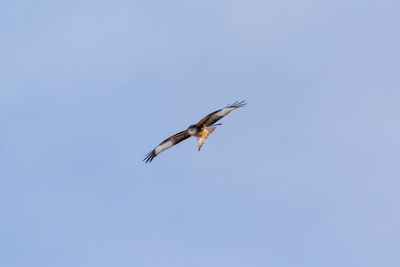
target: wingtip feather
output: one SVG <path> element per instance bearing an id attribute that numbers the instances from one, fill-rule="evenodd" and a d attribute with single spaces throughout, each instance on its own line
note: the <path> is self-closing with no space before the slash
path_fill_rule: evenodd
<path id="1" fill-rule="evenodd" d="M 145 163 L 150 163 L 156 156 L 154 150 L 153 150 L 147 154 L 143 160 Z"/>
<path id="2" fill-rule="evenodd" d="M 238 108 L 243 107 L 247 105 L 247 102 L 245 101 L 235 101 L 233 104 L 225 106 L 227 107 L 225 108 Z"/>

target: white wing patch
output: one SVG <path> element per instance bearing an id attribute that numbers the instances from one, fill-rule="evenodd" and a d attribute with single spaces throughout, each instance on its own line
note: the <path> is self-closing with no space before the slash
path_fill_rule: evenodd
<path id="1" fill-rule="evenodd" d="M 236 108 L 225 108 L 221 110 L 214 115 L 214 116 L 223 117 L 225 116 L 235 109 Z"/>
<path id="2" fill-rule="evenodd" d="M 155 153 L 155 155 L 157 155 L 162 152 L 173 146 L 173 141 L 171 140 L 169 140 L 165 142 L 156 147 L 154 151 Z"/>

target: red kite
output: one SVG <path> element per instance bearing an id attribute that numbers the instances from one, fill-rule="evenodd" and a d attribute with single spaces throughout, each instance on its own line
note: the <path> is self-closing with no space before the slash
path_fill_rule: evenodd
<path id="1" fill-rule="evenodd" d="M 178 133 L 168 138 L 161 143 L 153 150 L 146 155 L 143 161 L 147 163 L 151 162 L 157 155 L 171 147 L 192 136 L 197 137 L 199 147 L 199 151 L 210 134 L 215 130 L 217 125 L 218 126 L 222 124 L 214 124 L 235 109 L 245 106 L 247 104 L 244 100 L 240 102 L 236 102 L 221 109 L 211 113 L 205 117 L 196 124 L 189 126 L 187 130 Z"/>

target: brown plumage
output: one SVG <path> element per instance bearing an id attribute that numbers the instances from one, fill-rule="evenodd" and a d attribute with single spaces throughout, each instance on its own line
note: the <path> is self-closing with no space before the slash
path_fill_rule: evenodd
<path id="1" fill-rule="evenodd" d="M 165 140 L 153 150 L 147 154 L 144 160 L 146 163 L 150 162 L 160 153 L 173 146 L 186 139 L 190 137 L 187 130 L 185 130 L 170 137 Z"/>
<path id="2" fill-rule="evenodd" d="M 154 149 L 145 156 L 144 161 L 147 163 L 151 162 L 156 156 L 167 149 L 192 136 L 197 137 L 199 146 L 199 151 L 208 137 L 216 128 L 217 126 L 222 124 L 214 124 L 235 109 L 242 107 L 246 105 L 245 101 L 240 102 L 236 102 L 223 108 L 213 112 L 209 114 L 201 120 L 196 124 L 191 126 L 186 130 L 176 134 L 168 138 L 161 143 Z"/>

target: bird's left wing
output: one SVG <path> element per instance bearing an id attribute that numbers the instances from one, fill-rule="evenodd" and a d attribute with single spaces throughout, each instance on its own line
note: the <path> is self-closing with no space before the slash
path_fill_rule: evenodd
<path id="1" fill-rule="evenodd" d="M 161 143 L 154 149 L 146 155 L 143 161 L 147 163 L 151 162 L 157 155 L 171 147 L 186 139 L 190 137 L 190 136 L 187 130 L 180 132 L 168 138 Z"/>
<path id="2" fill-rule="evenodd" d="M 238 108 L 245 106 L 247 103 L 244 101 L 239 101 L 241 102 L 236 102 L 221 109 L 216 111 L 209 114 L 200 121 L 196 126 L 199 127 L 211 126 L 212 125 L 235 109 Z"/>

